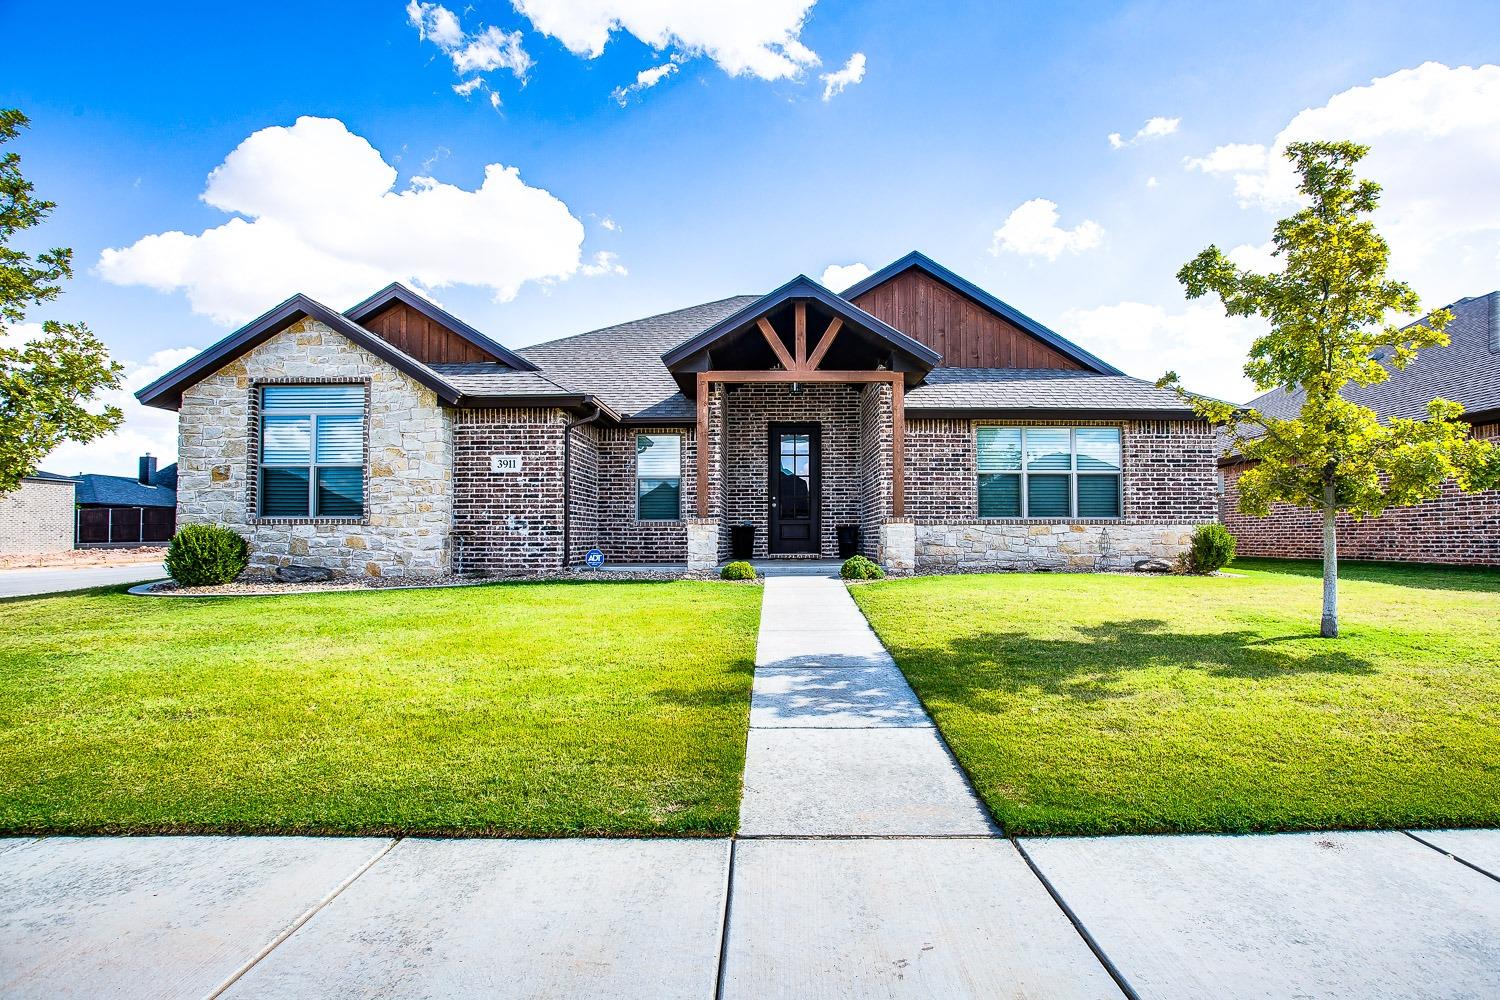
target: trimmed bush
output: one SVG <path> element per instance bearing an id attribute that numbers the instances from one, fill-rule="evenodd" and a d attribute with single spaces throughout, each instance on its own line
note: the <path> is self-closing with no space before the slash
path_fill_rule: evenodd
<path id="1" fill-rule="evenodd" d="M 1185 553 L 1185 560 L 1188 571 L 1197 574 L 1210 574 L 1229 564 L 1234 557 L 1236 545 L 1235 537 L 1220 523 L 1200 525 L 1194 532 L 1189 552 Z"/>
<path id="2" fill-rule="evenodd" d="M 856 555 L 843 563 L 840 572 L 842 578 L 848 580 L 866 580 L 879 579 L 885 577 L 885 572 L 879 565 L 863 555 Z"/>
<path id="3" fill-rule="evenodd" d="M 195 524 L 181 527 L 170 541 L 165 561 L 166 568 L 174 581 L 183 586 L 211 586 L 229 583 L 247 567 L 249 550 L 247 541 L 232 530 L 220 526 Z"/>
<path id="4" fill-rule="evenodd" d="M 732 561 L 724 566 L 721 570 L 720 577 L 725 580 L 755 580 L 757 575 L 752 565 L 745 561 Z"/>

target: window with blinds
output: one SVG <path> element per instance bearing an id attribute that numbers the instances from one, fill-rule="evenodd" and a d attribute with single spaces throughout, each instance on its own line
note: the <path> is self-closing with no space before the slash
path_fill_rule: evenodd
<path id="1" fill-rule="evenodd" d="M 636 435 L 637 520 L 680 520 L 681 452 L 681 436 L 676 434 L 658 435 Z"/>
<path id="2" fill-rule="evenodd" d="M 364 421 L 365 389 L 363 385 L 286 385 L 261 388 L 260 515 L 266 517 L 320 517 L 361 518 L 364 513 Z"/>
<path id="3" fill-rule="evenodd" d="M 979 517 L 991 518 L 1118 518 L 1121 513 L 1121 441 L 1118 427 L 1006 427 L 984 426 L 976 430 Z"/>

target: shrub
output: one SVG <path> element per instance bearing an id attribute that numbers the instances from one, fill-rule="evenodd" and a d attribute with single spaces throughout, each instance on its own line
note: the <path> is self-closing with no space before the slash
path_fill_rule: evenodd
<path id="1" fill-rule="evenodd" d="M 230 529 L 212 525 L 186 525 L 178 530 L 170 541 L 165 561 L 166 568 L 173 579 L 182 586 L 212 586 L 230 582 L 244 570 L 248 563 L 249 547 L 245 539 Z"/>
<path id="2" fill-rule="evenodd" d="M 879 579 L 885 576 L 884 570 L 876 563 L 862 555 L 856 555 L 844 562 L 840 571 L 841 577 L 847 580 L 864 580 Z"/>
<path id="3" fill-rule="evenodd" d="M 734 561 L 725 565 L 721 570 L 720 577 L 725 580 L 756 580 L 756 573 L 752 565 L 745 561 Z"/>
<path id="4" fill-rule="evenodd" d="M 1200 525 L 1193 534 L 1190 550 L 1183 555 L 1187 571 L 1197 574 L 1208 574 L 1217 571 L 1230 563 L 1234 557 L 1236 544 L 1234 536 L 1220 523 Z"/>

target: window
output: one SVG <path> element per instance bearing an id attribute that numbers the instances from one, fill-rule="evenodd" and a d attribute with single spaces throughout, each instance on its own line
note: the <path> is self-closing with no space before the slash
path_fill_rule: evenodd
<path id="1" fill-rule="evenodd" d="M 1032 518 L 1115 518 L 1120 516 L 1121 443 L 1118 427 L 1001 427 L 985 426 L 977 429 L 978 513 L 983 518 L 1027 517 Z"/>
<path id="2" fill-rule="evenodd" d="M 318 517 L 361 518 L 364 514 L 364 387 L 360 385 L 280 385 L 261 388 L 260 513 L 262 517 Z"/>
<path id="3" fill-rule="evenodd" d="M 660 435 L 641 434 L 636 437 L 637 520 L 676 520 L 680 519 L 681 436 L 676 434 Z"/>

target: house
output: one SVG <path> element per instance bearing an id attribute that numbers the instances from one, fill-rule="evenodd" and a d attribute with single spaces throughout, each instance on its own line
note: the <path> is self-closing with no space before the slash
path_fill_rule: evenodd
<path id="1" fill-rule="evenodd" d="M 137 477 L 90 474 L 82 474 L 77 477 L 76 541 L 79 547 L 151 545 L 165 543 L 175 534 L 177 465 L 158 470 L 156 458 L 148 454 L 139 458 Z"/>
<path id="2" fill-rule="evenodd" d="M 1380 418 L 1426 418 L 1428 402 L 1437 397 L 1460 403 L 1476 437 L 1500 439 L 1500 290 L 1484 295 L 1465 298 L 1449 307 L 1455 316 L 1448 327 L 1449 345 L 1421 350 L 1414 359 L 1383 383 L 1346 388 L 1344 398 L 1374 410 Z M 1340 557 L 1350 559 L 1500 566 L 1500 490 L 1465 494 L 1451 482 L 1445 484 L 1439 497 L 1413 507 L 1389 509 L 1379 517 L 1358 520 L 1340 514 L 1337 524 Z M 1223 458 L 1223 521 L 1236 538 L 1238 554 L 1290 558 L 1322 558 L 1321 513 L 1278 504 L 1266 518 L 1256 518 L 1239 513 L 1236 481 L 1246 466 L 1238 457 Z M 1291 418 L 1301 411 L 1302 393 L 1276 389 L 1247 404 L 1272 417 Z"/>
<path id="3" fill-rule="evenodd" d="M 398 284 L 341 313 L 297 294 L 137 393 L 143 403 L 179 411 L 178 517 L 184 523 L 219 522 L 247 535 L 258 566 L 300 562 L 377 575 L 535 571 L 577 565 L 596 547 L 611 561 L 713 566 L 731 555 L 732 527 L 753 526 L 755 557 L 824 558 L 838 554 L 840 533 L 895 572 L 990 568 L 1111 569 L 1180 552 L 1194 526 L 1218 519 L 1215 436 L 1175 396 L 1120 371 L 922 254 L 912 253 L 838 294 L 801 275 L 769 293 L 723 299 L 513 351 Z"/>
<path id="4" fill-rule="evenodd" d="M 74 543 L 73 519 L 75 479 L 39 471 L 24 478 L 16 491 L 0 495 L 0 555 L 30 555 L 70 550 Z"/>

